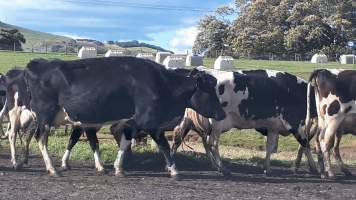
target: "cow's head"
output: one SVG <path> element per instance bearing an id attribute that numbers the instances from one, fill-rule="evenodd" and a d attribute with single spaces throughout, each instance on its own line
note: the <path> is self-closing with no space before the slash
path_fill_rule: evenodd
<path id="1" fill-rule="evenodd" d="M 216 78 L 210 75 L 203 71 L 201 71 L 194 69 L 190 72 L 189 77 L 193 78 L 195 82 L 195 90 L 190 100 L 190 107 L 197 112 L 205 117 L 209 118 L 213 118 L 217 120 L 221 120 L 225 118 L 225 113 L 222 108 L 218 99 L 215 88 L 217 82 Z"/>

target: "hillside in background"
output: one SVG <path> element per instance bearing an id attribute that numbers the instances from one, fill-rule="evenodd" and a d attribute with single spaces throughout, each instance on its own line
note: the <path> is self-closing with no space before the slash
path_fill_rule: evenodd
<path id="1" fill-rule="evenodd" d="M 71 41 L 75 41 L 74 40 L 68 37 L 51 34 L 32 30 L 4 23 L 0 21 L 0 29 L 17 29 L 25 36 L 26 42 L 26 43 L 22 45 L 23 49 L 26 51 L 31 51 L 33 46 L 34 48 L 38 48 L 39 46 L 43 46 L 46 42 L 50 44 L 61 43 L 65 42 L 68 43 Z"/>
<path id="2" fill-rule="evenodd" d="M 105 44 L 99 41 L 88 39 L 80 39 L 76 40 L 68 37 L 47 33 L 33 30 L 17 26 L 4 23 L 0 21 L 0 29 L 18 29 L 25 37 L 26 43 L 22 45 L 24 51 L 45 52 L 61 52 L 76 53 L 81 46 L 92 46 L 97 48 L 99 54 L 103 54 L 109 49 L 119 49 L 124 51 L 128 54 L 135 54 L 141 52 L 154 53 L 158 51 L 168 51 L 158 46 L 152 45 L 146 43 L 142 43 L 137 41 L 119 42 L 112 44 Z"/>

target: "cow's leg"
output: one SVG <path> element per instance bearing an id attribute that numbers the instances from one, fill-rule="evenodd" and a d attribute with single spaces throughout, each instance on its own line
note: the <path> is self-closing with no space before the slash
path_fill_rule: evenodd
<path id="1" fill-rule="evenodd" d="M 319 173 L 318 172 L 316 165 L 314 161 L 311 153 L 310 148 L 307 147 L 305 148 L 300 145 L 299 145 L 296 159 L 293 166 L 294 170 L 293 168 L 294 173 L 298 173 L 297 172 L 300 167 L 301 160 L 304 152 L 307 158 L 308 163 L 309 167 L 310 173 L 315 174 Z"/>
<path id="2" fill-rule="evenodd" d="M 215 146 L 213 151 L 212 145 L 211 145 L 207 142 L 207 138 L 206 136 L 202 136 L 202 140 L 206 153 L 210 159 L 213 166 L 220 172 L 225 176 L 227 176 L 231 175 L 231 172 L 226 168 L 224 166 L 219 153 L 218 146 Z M 211 138 L 210 138 L 212 140 L 210 140 L 214 145 L 215 139 Z M 218 152 L 216 154 L 214 151 L 214 150 Z"/>
<path id="3" fill-rule="evenodd" d="M 178 177 L 179 173 L 176 167 L 174 160 L 171 155 L 170 152 L 170 147 L 168 141 L 164 135 L 164 132 L 160 131 L 161 132 L 156 132 L 150 133 L 150 135 L 152 138 L 157 144 L 160 151 L 164 156 L 166 162 L 166 166 L 168 170 L 170 173 L 171 177 L 175 177 L 174 178 Z"/>
<path id="4" fill-rule="evenodd" d="M 114 136 L 115 139 L 118 144 L 120 144 L 119 150 L 117 156 L 117 157 L 114 163 L 115 173 L 116 176 L 125 176 L 125 174 L 123 168 L 123 163 L 125 155 L 125 153 L 130 146 L 131 145 L 132 133 L 133 130 L 125 125 L 116 124 L 116 125 L 111 127 L 111 132 Z"/>
<path id="5" fill-rule="evenodd" d="M 297 173 L 300 166 L 301 161 L 303 154 L 303 147 L 300 145 L 299 145 L 297 153 L 297 156 L 294 163 L 293 168 L 294 173 Z"/>
<path id="6" fill-rule="evenodd" d="M 334 178 L 335 176 L 331 168 L 330 153 L 331 148 L 334 143 L 334 141 L 337 129 L 339 124 L 341 120 L 332 120 L 328 125 L 326 128 L 324 135 L 321 135 L 320 138 L 320 142 L 321 148 L 323 155 L 324 163 L 325 167 L 325 171 L 327 172 L 329 178 Z"/>
<path id="7" fill-rule="evenodd" d="M 24 139 L 23 154 L 23 158 L 20 164 L 20 168 L 23 164 L 28 164 L 29 152 L 29 146 L 32 138 L 35 132 L 35 129 L 29 129 L 27 132 L 27 130 L 23 133 L 23 137 L 25 137 Z"/>
<path id="8" fill-rule="evenodd" d="M 277 143 L 278 137 L 278 133 L 273 131 L 269 131 L 267 135 L 267 142 L 266 147 L 267 145 L 266 152 L 265 164 L 264 169 L 265 167 L 264 172 L 267 176 L 268 175 L 271 173 L 270 164 L 270 159 L 271 155 L 275 149 L 277 147 L 275 147 Z"/>
<path id="9" fill-rule="evenodd" d="M 40 151 L 41 151 L 44 160 L 45 166 L 46 164 L 46 169 L 50 176 L 56 177 L 60 176 L 59 175 L 54 167 L 52 163 L 52 161 L 48 153 L 48 136 L 50 129 L 46 124 L 46 127 L 39 127 L 40 131 L 37 136 L 36 139 L 38 143 Z"/>
<path id="10" fill-rule="evenodd" d="M 185 119 L 179 124 L 181 125 L 176 126 L 173 132 L 174 138 L 174 139 L 171 151 L 171 156 L 175 156 L 174 155 L 177 151 L 177 150 L 186 136 L 189 132 L 192 126 L 192 124 L 191 120 L 187 119 Z"/>
<path id="11" fill-rule="evenodd" d="M 321 178 L 326 178 L 324 164 L 323 156 L 322 154 L 320 142 L 320 135 L 324 134 L 325 129 L 322 129 L 319 134 L 318 132 L 315 139 L 316 145 L 316 150 L 318 162 L 318 165 L 320 170 Z"/>
<path id="12" fill-rule="evenodd" d="M 68 143 L 67 148 L 62 158 L 62 163 L 61 165 L 62 169 L 67 170 L 71 169 L 70 168 L 69 161 L 71 153 L 72 148 L 73 148 L 78 141 L 80 137 L 84 130 L 80 127 L 76 126 L 72 128 L 72 132 Z"/>
<path id="13" fill-rule="evenodd" d="M 86 130 L 85 128 L 86 135 L 89 141 L 91 148 L 94 153 L 95 167 L 98 172 L 104 172 L 104 169 L 100 162 L 99 146 L 99 142 L 96 133 L 97 133 L 97 129 L 95 128 L 87 128 Z"/>
<path id="14" fill-rule="evenodd" d="M 212 161 L 219 171 L 220 172 L 225 176 L 229 176 L 231 175 L 231 171 L 226 168 L 223 163 L 219 152 L 219 145 L 220 133 L 221 132 L 212 130 L 209 137 L 209 140 L 207 136 L 203 137 L 203 145 L 205 146 L 206 152 L 212 152 L 207 154 L 211 156 L 210 157 L 211 161 Z"/>
<path id="15" fill-rule="evenodd" d="M 307 159 L 309 167 L 309 170 L 311 174 L 318 174 L 317 166 L 316 165 L 311 152 L 310 146 L 308 143 L 308 146 L 304 148 L 303 149 Z"/>
<path id="16" fill-rule="evenodd" d="M 8 137 L 10 145 L 11 157 L 11 162 L 15 170 L 17 170 L 19 167 L 18 163 L 17 165 L 16 154 L 16 139 L 19 127 L 19 119 L 18 117 L 19 113 L 18 109 L 15 108 L 15 109 L 9 111 L 9 121 L 11 125 L 10 128 L 6 134 Z"/>
<path id="17" fill-rule="evenodd" d="M 333 155 L 341 171 L 347 176 L 352 176 L 352 174 L 342 160 L 341 155 L 340 157 L 339 145 L 342 137 L 342 133 L 337 133 L 335 137 L 333 149 Z"/>

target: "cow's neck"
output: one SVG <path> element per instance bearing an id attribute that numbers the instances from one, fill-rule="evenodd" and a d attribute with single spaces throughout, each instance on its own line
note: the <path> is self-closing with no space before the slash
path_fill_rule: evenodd
<path id="1" fill-rule="evenodd" d="M 178 74 L 173 78 L 169 79 L 169 83 L 173 98 L 175 98 L 178 102 L 178 100 L 184 102 L 188 102 L 195 91 L 196 89 L 196 82 L 193 78 Z"/>

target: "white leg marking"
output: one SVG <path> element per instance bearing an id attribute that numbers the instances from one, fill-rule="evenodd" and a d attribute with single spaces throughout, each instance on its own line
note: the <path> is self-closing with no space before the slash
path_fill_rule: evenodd
<path id="1" fill-rule="evenodd" d="M 103 166 L 101 165 L 100 160 L 99 150 L 97 148 L 94 153 L 95 167 L 98 172 L 99 170 L 99 172 L 104 170 Z"/>
<path id="2" fill-rule="evenodd" d="M 48 152 L 47 145 L 48 136 L 44 136 L 39 139 L 38 144 L 44 160 L 46 167 L 47 170 L 50 174 L 51 175 L 57 176 L 57 173 L 54 167 L 53 166 L 51 159 L 49 156 Z M 49 133 L 45 133 L 43 134 L 47 134 Z"/>
<path id="3" fill-rule="evenodd" d="M 171 165 L 173 166 L 167 167 L 169 172 L 170 172 L 171 176 L 175 176 L 179 174 L 178 170 L 177 169 L 175 164 Z"/>
<path id="4" fill-rule="evenodd" d="M 120 142 L 120 150 L 118 152 L 117 157 L 114 163 L 114 167 L 116 172 L 114 173 L 117 175 L 123 173 L 123 167 L 122 169 L 123 163 L 123 161 L 125 152 L 127 149 L 131 144 L 131 140 L 127 140 L 124 134 L 122 134 Z"/>
<path id="5" fill-rule="evenodd" d="M 62 158 L 62 165 L 61 167 L 66 169 L 67 167 L 68 169 L 69 164 L 68 162 L 70 158 L 71 154 L 71 151 L 70 150 L 66 150 Z"/>

